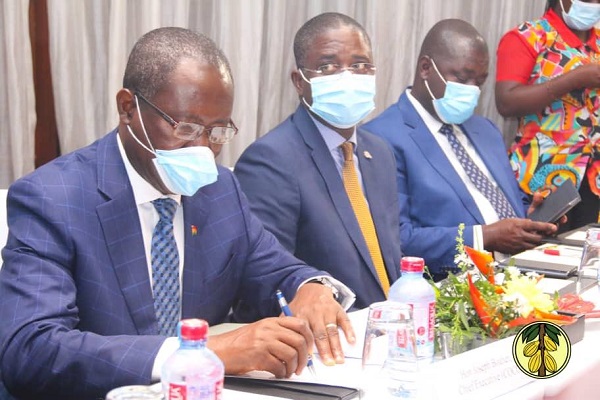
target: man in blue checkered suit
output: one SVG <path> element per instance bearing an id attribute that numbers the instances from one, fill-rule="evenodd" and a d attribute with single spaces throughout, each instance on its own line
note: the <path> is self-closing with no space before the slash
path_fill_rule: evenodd
<path id="1" fill-rule="evenodd" d="M 123 87 L 116 95 L 119 127 L 91 145 L 57 159 L 14 183 L 9 190 L 8 205 L 9 238 L 2 254 L 4 265 L 0 272 L 0 365 L 4 387 L 17 398 L 62 399 L 102 399 L 110 389 L 124 385 L 148 384 L 159 379 L 161 365 L 177 346 L 177 339 L 159 334 L 153 296 L 153 271 L 150 258 L 153 229 L 159 218 L 151 202 L 166 197 L 178 203 L 172 221 L 179 262 L 179 296 L 175 292 L 172 299 L 180 302 L 180 318 L 202 318 L 215 325 L 230 319 L 253 323 L 235 331 L 211 337 L 209 345 L 224 362 L 227 373 L 242 373 L 252 370 L 267 370 L 282 378 L 303 370 L 314 340 L 325 362 L 342 361 L 337 329 L 328 336 L 326 325 L 338 324 L 352 341 L 353 333 L 344 310 L 334 297 L 344 298 L 344 285 L 290 255 L 251 213 L 237 182 L 229 170 L 215 165 L 213 155 L 238 132 L 230 117 L 233 105 L 233 81 L 227 59 L 209 38 L 182 28 L 161 28 L 144 35 L 136 44 L 128 61 Z M 280 313 L 274 294 L 278 288 L 285 294 L 296 317 L 273 317 Z"/>

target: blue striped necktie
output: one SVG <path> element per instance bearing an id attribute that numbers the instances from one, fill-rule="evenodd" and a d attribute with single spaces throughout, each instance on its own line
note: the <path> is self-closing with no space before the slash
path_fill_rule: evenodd
<path id="1" fill-rule="evenodd" d="M 153 282 L 154 306 L 159 328 L 159 334 L 167 336 L 177 336 L 176 330 L 180 314 L 179 255 L 173 231 L 173 218 L 177 208 L 177 201 L 167 198 L 161 198 L 152 202 L 160 218 L 154 229 L 151 246 L 151 255 Z"/>
<path id="2" fill-rule="evenodd" d="M 494 185 L 474 162 L 457 138 L 455 134 L 452 126 L 448 124 L 444 124 L 440 129 L 440 133 L 444 134 L 447 138 L 459 162 L 465 171 L 467 175 L 476 188 L 488 199 L 500 219 L 515 218 L 516 216 L 513 208 L 508 201 L 501 189 Z"/>

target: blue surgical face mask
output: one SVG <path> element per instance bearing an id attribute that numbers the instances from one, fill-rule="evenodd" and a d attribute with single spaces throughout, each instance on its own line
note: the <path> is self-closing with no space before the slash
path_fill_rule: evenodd
<path id="1" fill-rule="evenodd" d="M 135 98 L 141 125 L 147 141 L 151 148 L 149 148 L 140 141 L 135 135 L 128 124 L 127 129 L 134 139 L 145 149 L 155 155 L 153 161 L 159 175 L 163 183 L 172 193 L 181 195 L 190 196 L 194 195 L 201 187 L 214 183 L 217 179 L 218 175 L 214 154 L 211 149 L 205 146 L 196 146 L 188 147 L 172 150 L 166 150 L 154 149 L 148 137 L 139 108 L 137 96 Z"/>
<path id="2" fill-rule="evenodd" d="M 477 105 L 480 94 L 480 90 L 478 86 L 458 83 L 450 81 L 446 81 L 437 68 L 435 62 L 431 58 L 431 62 L 435 70 L 442 80 L 446 85 L 445 91 L 442 98 L 436 99 L 429 87 L 427 80 L 423 81 L 433 101 L 434 108 L 438 116 L 444 123 L 451 124 L 461 124 L 472 116 Z"/>
<path id="3" fill-rule="evenodd" d="M 304 98 L 301 99 L 310 110 L 332 126 L 342 129 L 354 127 L 375 108 L 374 99 L 376 87 L 374 75 L 356 74 L 347 71 L 337 74 L 315 77 L 308 80 L 300 69 L 299 71 L 303 79 L 311 85 L 312 105 L 308 104 Z"/>
<path id="4" fill-rule="evenodd" d="M 568 13 L 566 13 L 562 0 L 559 1 L 561 6 L 563 19 L 567 25 L 572 29 L 580 31 L 586 31 L 592 29 L 600 20 L 600 4 L 587 3 L 580 0 L 573 0 Z"/>

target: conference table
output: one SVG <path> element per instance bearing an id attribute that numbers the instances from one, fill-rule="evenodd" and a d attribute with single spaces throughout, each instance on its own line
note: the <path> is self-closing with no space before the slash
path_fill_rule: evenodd
<path id="1" fill-rule="evenodd" d="M 487 356 L 485 346 L 445 360 L 438 360 L 433 366 L 438 369 L 430 371 L 431 376 L 425 376 L 423 384 L 430 390 L 418 398 L 429 399 L 499 399 L 503 400 L 574 399 L 600 399 L 600 377 L 595 376 L 600 373 L 600 350 L 597 346 L 600 342 L 600 318 L 586 320 L 584 338 L 580 341 L 572 345 L 571 359 L 565 369 L 557 375 L 547 379 L 535 379 L 527 377 L 519 371 L 523 376 L 497 384 L 496 389 L 501 386 L 501 394 L 493 388 L 488 392 L 480 390 L 468 395 L 457 396 L 451 387 L 443 388 L 446 383 L 450 386 L 454 385 L 454 379 L 451 375 L 446 382 L 440 377 L 446 362 L 449 372 L 457 369 L 457 361 L 463 360 L 467 364 L 478 358 Z M 361 371 L 360 350 L 355 350 L 354 354 L 347 358 L 345 364 L 329 367 L 322 365 L 317 359 L 315 363 L 319 377 L 318 382 L 353 387 L 360 381 Z M 273 400 L 287 397 L 274 397 L 237 391 L 225 390 L 223 400 L 251 400 L 258 399 Z M 584 299 L 593 302 L 600 310 L 600 287 L 594 284 L 581 295 Z M 211 328 L 212 334 L 236 328 L 236 324 L 223 324 Z M 302 373 L 302 377 L 292 377 L 291 380 L 313 380 Z M 511 350 L 506 350 L 511 344 L 504 344 L 504 353 Z M 361 398 L 375 398 L 366 393 Z M 512 343 L 512 337 L 503 341 Z M 468 353 L 473 353 L 470 359 Z"/>

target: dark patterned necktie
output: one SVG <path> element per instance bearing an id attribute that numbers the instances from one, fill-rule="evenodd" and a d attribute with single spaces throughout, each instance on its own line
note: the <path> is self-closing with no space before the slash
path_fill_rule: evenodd
<path id="1" fill-rule="evenodd" d="M 512 207 L 501 190 L 493 184 L 474 162 L 457 138 L 455 134 L 452 126 L 445 123 L 439 131 L 446 136 L 458 160 L 469 178 L 474 185 L 488 200 L 498 215 L 499 219 L 514 218 L 516 215 Z"/>
<path id="2" fill-rule="evenodd" d="M 176 328 L 179 320 L 180 310 L 179 255 L 173 231 L 173 219 L 177 206 L 176 201 L 168 198 L 161 198 L 152 202 L 160 218 L 154 229 L 151 246 L 151 255 L 153 282 L 154 306 L 159 328 L 159 334 L 167 336 L 177 336 Z"/>

